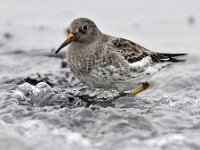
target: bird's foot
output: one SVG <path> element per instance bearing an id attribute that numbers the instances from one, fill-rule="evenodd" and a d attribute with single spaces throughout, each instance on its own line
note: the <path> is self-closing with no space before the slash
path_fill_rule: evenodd
<path id="1" fill-rule="evenodd" d="M 146 81 L 146 83 L 144 83 L 142 87 L 139 88 L 130 94 L 132 94 L 134 96 L 141 92 L 145 90 L 149 87 L 149 85 Z"/>

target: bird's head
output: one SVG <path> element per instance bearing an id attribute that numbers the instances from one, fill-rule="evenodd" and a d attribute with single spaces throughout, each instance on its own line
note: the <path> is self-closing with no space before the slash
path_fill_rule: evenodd
<path id="1" fill-rule="evenodd" d="M 80 43 L 89 44 L 97 39 L 98 35 L 101 34 L 101 33 L 93 21 L 89 19 L 85 18 L 78 18 L 74 20 L 73 20 L 69 27 L 67 29 L 68 37 L 66 39 L 60 46 L 56 51 L 55 53 L 57 53 L 64 47 L 73 42 L 74 43 Z"/>

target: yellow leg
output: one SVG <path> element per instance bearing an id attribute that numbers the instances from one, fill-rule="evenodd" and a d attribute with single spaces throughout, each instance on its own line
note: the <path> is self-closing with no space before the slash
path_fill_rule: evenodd
<path id="1" fill-rule="evenodd" d="M 134 96 L 141 92 L 145 90 L 149 87 L 149 85 L 146 81 L 146 83 L 144 83 L 142 87 L 139 88 L 130 94 L 132 94 Z"/>

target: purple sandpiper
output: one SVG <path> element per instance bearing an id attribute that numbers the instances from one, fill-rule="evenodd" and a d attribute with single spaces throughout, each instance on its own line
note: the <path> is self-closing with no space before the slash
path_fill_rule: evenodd
<path id="1" fill-rule="evenodd" d="M 107 91 L 112 90 L 116 90 L 121 93 L 132 90 L 137 87 L 139 88 L 131 93 L 135 95 L 139 93 L 148 88 L 149 85 L 147 81 L 150 77 L 163 68 L 173 63 L 186 61 L 185 60 L 176 58 L 178 56 L 187 55 L 183 53 L 174 54 L 153 52 L 136 43 L 126 39 L 115 37 L 109 35 L 103 34 L 92 20 L 85 18 L 78 18 L 73 20 L 68 29 L 68 37 L 55 52 L 57 53 L 64 47 L 68 45 L 68 50 L 66 56 L 68 66 L 77 78 L 87 85 L 92 89 L 101 89 Z"/>

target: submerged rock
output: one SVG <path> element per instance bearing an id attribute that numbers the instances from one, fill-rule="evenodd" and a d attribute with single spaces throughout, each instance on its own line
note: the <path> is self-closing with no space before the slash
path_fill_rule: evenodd
<path id="1" fill-rule="evenodd" d="M 35 86 L 26 82 L 21 85 L 19 85 L 14 94 L 18 99 L 20 104 L 26 105 L 30 105 L 34 107 L 38 107 L 53 106 L 68 107 L 72 108 L 84 106 L 88 106 L 89 105 L 88 102 L 90 101 L 84 101 L 84 99 L 80 99 L 84 97 L 84 95 L 81 95 L 82 91 L 65 89 L 61 91 L 57 91 L 46 83 L 45 82 L 41 82 L 35 85 Z"/>

